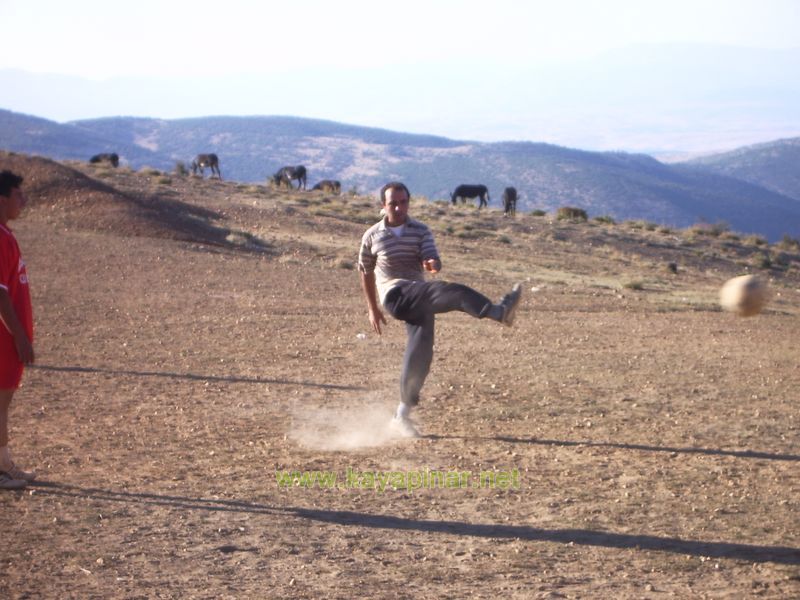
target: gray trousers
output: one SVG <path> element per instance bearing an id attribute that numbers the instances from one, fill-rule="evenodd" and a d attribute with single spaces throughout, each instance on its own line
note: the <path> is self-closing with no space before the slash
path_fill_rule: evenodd
<path id="1" fill-rule="evenodd" d="M 433 354 L 435 314 L 459 310 L 477 318 L 485 318 L 493 304 L 488 298 L 465 285 L 435 280 L 402 283 L 390 290 L 384 301 L 384 306 L 393 317 L 406 322 L 407 336 L 407 344 L 404 356 L 400 383 L 401 401 L 407 405 L 414 406 L 418 404 L 420 391 L 430 370 Z"/>

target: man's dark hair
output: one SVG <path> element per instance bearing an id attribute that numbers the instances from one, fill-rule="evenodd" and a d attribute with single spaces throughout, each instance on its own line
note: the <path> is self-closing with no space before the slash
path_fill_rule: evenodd
<path id="1" fill-rule="evenodd" d="M 389 189 L 400 190 L 405 191 L 410 201 L 411 196 L 410 192 L 406 186 L 401 182 L 397 181 L 393 181 L 386 184 L 381 188 L 379 197 L 381 206 L 384 204 L 386 199 L 385 194 Z"/>
<path id="2" fill-rule="evenodd" d="M 24 178 L 12 172 L 4 169 L 0 174 L 0 196 L 8 197 L 13 189 L 20 187 Z"/>

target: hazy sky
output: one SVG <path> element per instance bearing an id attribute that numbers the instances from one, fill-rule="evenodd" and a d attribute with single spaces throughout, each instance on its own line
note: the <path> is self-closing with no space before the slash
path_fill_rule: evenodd
<path id="1" fill-rule="evenodd" d="M 254 77 L 254 81 L 280 81 L 280 74 L 323 73 L 332 82 L 338 73 L 397 69 L 404 74 L 419 72 L 419 78 L 405 83 L 421 93 L 451 70 L 481 75 L 516 69 L 547 68 L 595 57 L 605 51 L 643 43 L 699 43 L 775 49 L 800 47 L 800 0 L 436 0 L 393 2 L 374 0 L 190 1 L 138 0 L 131 2 L 103 0 L 0 0 L 0 68 L 81 77 L 99 83 L 127 77 L 171 79 L 196 78 Z M 387 122 L 382 124 L 378 113 L 365 114 L 365 123 L 358 122 L 358 113 L 342 109 L 365 90 L 349 85 L 352 89 L 336 89 L 337 102 L 331 102 L 324 89 L 311 100 L 307 87 L 294 98 L 285 90 L 257 106 L 243 104 L 240 91 L 227 93 L 223 84 L 194 108 L 186 106 L 184 114 L 166 101 L 159 106 L 157 95 L 145 89 L 140 103 L 126 105 L 126 114 L 170 118 L 198 115 L 197 110 L 213 110 L 217 114 L 293 114 L 394 128 L 400 120 L 398 108 L 387 109 Z M 35 115 L 58 120 L 96 117 L 92 103 L 59 96 L 55 89 L 48 102 L 38 99 Z M 0 107 L 21 111 L 12 101 L 14 89 L 0 89 Z M 397 92 L 390 87 L 381 91 L 369 90 L 372 105 Z M 432 104 L 427 110 L 447 118 L 447 107 Z M 425 109 L 418 104 L 409 107 L 418 119 Z M 481 112 L 474 108 L 473 119 L 481 119 Z"/>
<path id="2" fill-rule="evenodd" d="M 501 0 L 406 0 L 398 3 L 373 0 L 190 1 L 138 0 L 131 2 L 100 0 L 0 0 L 0 21 L 4 24 L 0 42 L 0 67 L 99 78 L 129 75 L 204 75 L 271 72 L 308 67 L 384 67 L 428 61 L 466 63 L 476 61 L 494 63 L 542 64 L 591 56 L 607 49 L 645 42 L 695 42 L 773 48 L 800 46 L 800 3 L 796 0 Z"/>

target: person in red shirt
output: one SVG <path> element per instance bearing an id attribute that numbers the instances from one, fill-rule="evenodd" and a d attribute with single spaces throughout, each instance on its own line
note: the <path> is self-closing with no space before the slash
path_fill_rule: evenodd
<path id="1" fill-rule="evenodd" d="M 18 217 L 28 201 L 21 189 L 23 178 L 5 169 L 0 174 L 0 489 L 20 489 L 35 479 L 35 474 L 19 469 L 12 460 L 8 444 L 8 417 L 11 401 L 20 383 L 24 366 L 34 362 L 33 342 L 33 321 L 27 273 L 16 239 L 8 226 L 8 222 Z"/>

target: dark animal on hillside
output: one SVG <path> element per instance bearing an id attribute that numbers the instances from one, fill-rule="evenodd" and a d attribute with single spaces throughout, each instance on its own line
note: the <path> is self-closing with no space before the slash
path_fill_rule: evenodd
<path id="1" fill-rule="evenodd" d="M 89 163 L 99 163 L 106 162 L 110 163 L 114 168 L 118 167 L 119 163 L 119 158 L 118 154 L 114 153 L 101 153 L 103 154 L 98 154 L 91 157 Z"/>
<path id="2" fill-rule="evenodd" d="M 513 187 L 506 187 L 504 191 L 502 196 L 504 211 L 504 216 L 515 216 L 516 207 L 517 199 L 517 190 Z"/>
<path id="3" fill-rule="evenodd" d="M 457 187 L 451 195 L 452 204 L 455 205 L 460 197 L 462 203 L 465 203 L 467 198 L 479 198 L 479 209 L 484 206 L 487 206 L 490 199 L 488 189 L 485 185 L 478 185 L 462 184 Z"/>
<path id="4" fill-rule="evenodd" d="M 297 166 L 286 166 L 282 168 L 272 176 L 272 182 L 278 187 L 285 185 L 291 189 L 293 189 L 292 180 L 298 180 L 298 188 L 306 189 L 307 172 L 305 166 L 301 165 Z"/>
<path id="5" fill-rule="evenodd" d="M 219 166 L 219 160 L 216 154 L 211 153 L 209 154 L 200 154 L 196 156 L 191 165 L 193 174 L 197 175 L 198 169 L 202 178 L 204 175 L 204 171 L 207 167 L 211 169 L 211 178 L 216 174 L 221 181 L 221 174 Z"/>
<path id="6" fill-rule="evenodd" d="M 335 180 L 323 180 L 318 183 L 312 187 L 312 190 L 319 190 L 330 193 L 340 194 L 341 190 L 341 185 L 339 181 Z"/>

